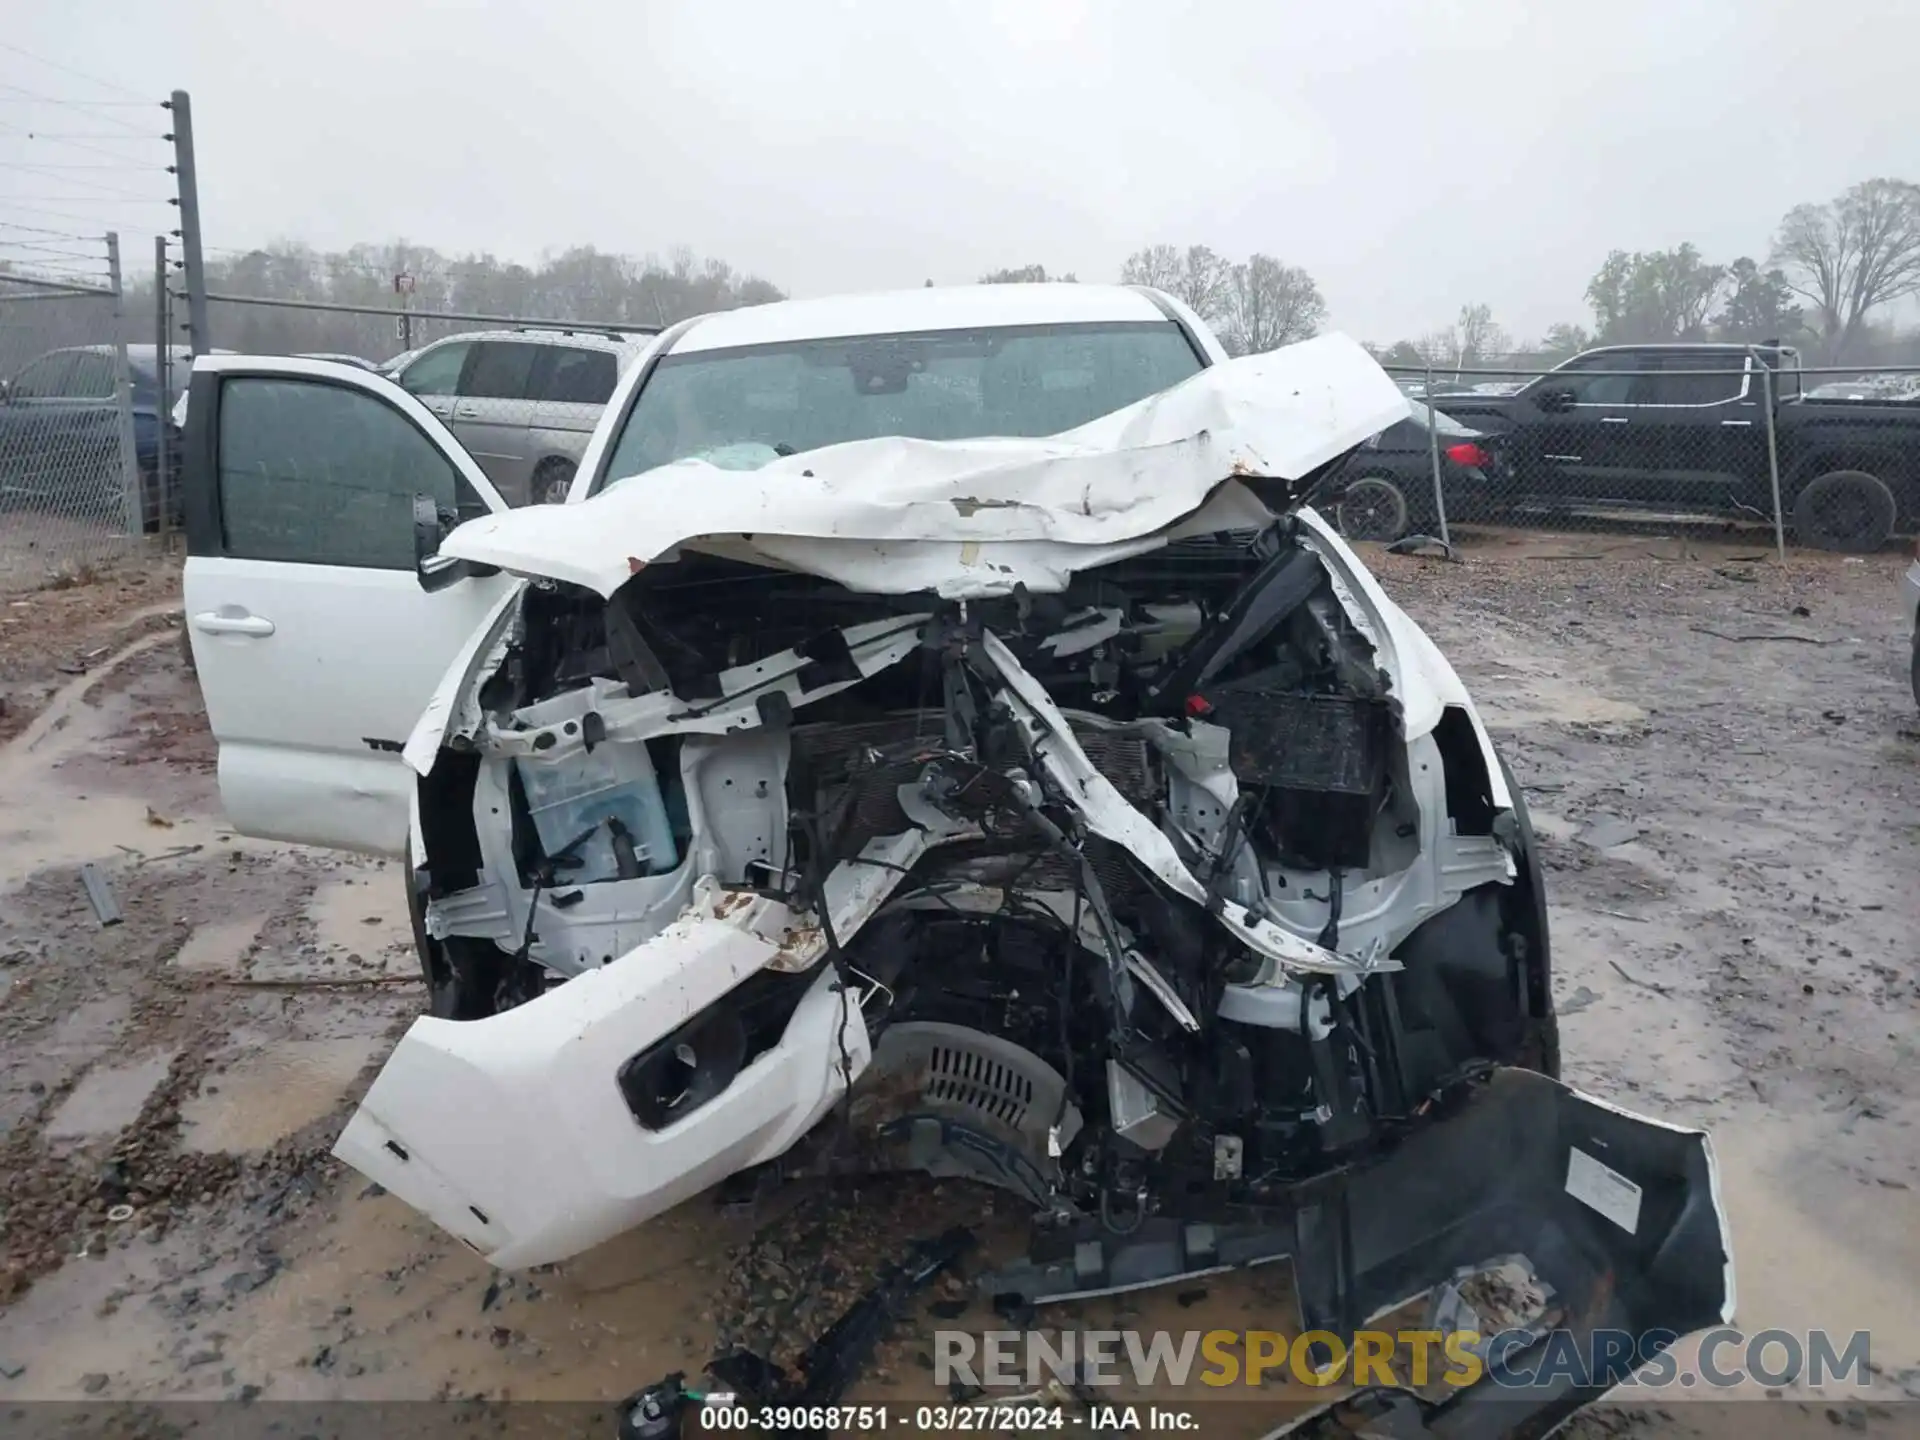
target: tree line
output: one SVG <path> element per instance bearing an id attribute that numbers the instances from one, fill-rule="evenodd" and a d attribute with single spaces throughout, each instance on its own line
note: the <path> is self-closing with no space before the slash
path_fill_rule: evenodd
<path id="1" fill-rule="evenodd" d="M 1305 270 L 1258 252 L 1244 261 L 1232 261 L 1204 245 L 1177 246 L 1161 242 L 1134 252 L 1123 262 L 1120 283 L 1153 286 L 1181 300 L 1204 320 L 1231 354 L 1240 355 L 1267 351 L 1316 335 L 1327 316 L 1327 306 L 1314 280 Z M 1031 264 L 986 273 L 979 283 L 1024 283 L 1077 280 L 1074 274 L 1049 275 L 1044 265 Z"/>
<path id="2" fill-rule="evenodd" d="M 1460 368 L 1512 358 L 1555 363 L 1594 345 L 1705 341 L 1796 344 L 1811 361 L 1829 364 L 1920 363 L 1920 332 L 1903 332 L 1883 318 L 1886 307 L 1920 292 L 1920 185 L 1887 177 L 1862 181 L 1823 204 L 1797 204 L 1782 218 L 1762 259 L 1746 255 L 1714 263 L 1690 242 L 1662 251 L 1610 251 L 1584 290 L 1592 323 L 1558 322 L 1533 344 L 1513 344 L 1483 304 L 1463 307 L 1454 326 L 1375 350 L 1385 364 Z"/>
<path id="3" fill-rule="evenodd" d="M 1511 338 L 1484 302 L 1463 305 L 1451 326 L 1370 349 L 1389 366 L 1453 368 L 1552 364 L 1593 345 L 1701 340 L 1791 343 L 1824 363 L 1920 363 L 1920 330 L 1901 333 L 1883 318 L 1888 306 L 1920 292 L 1920 184 L 1880 177 L 1858 183 L 1824 204 L 1798 204 L 1782 218 L 1764 255 L 1712 261 L 1690 242 L 1663 251 L 1610 251 L 1584 290 L 1590 321 L 1561 321 L 1530 342 Z M 580 245 L 528 265 L 482 252 L 454 255 L 401 241 L 328 252 L 287 241 L 243 252 L 216 251 L 207 258 L 207 287 L 211 292 L 398 310 L 395 276 L 403 276 L 410 308 L 564 320 L 604 326 L 664 326 L 691 315 L 785 298 L 776 284 L 685 249 L 635 258 Z M 1327 303 L 1309 272 L 1263 252 L 1235 261 L 1205 245 L 1155 243 L 1128 255 L 1118 276 L 1123 283 L 1151 285 L 1176 296 L 1207 321 L 1234 355 L 1269 350 L 1316 334 L 1327 320 Z M 215 303 L 210 320 L 215 346 L 268 353 L 339 351 L 380 359 L 400 348 L 393 317 Z M 100 307 L 89 301 L 37 309 L 39 337 L 65 344 L 103 338 Z M 153 337 L 151 280 L 131 285 L 122 326 L 126 340 Z M 980 283 L 1027 283 L 1077 279 L 1032 263 L 986 273 Z M 422 322 L 413 331 L 416 341 L 455 329 Z M 6 354 L 0 360 L 11 369 L 31 356 Z"/>

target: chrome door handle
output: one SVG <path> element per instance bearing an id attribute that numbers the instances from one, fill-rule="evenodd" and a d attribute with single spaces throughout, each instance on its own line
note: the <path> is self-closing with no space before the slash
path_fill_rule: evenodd
<path id="1" fill-rule="evenodd" d="M 1622 425 L 1629 423 L 1629 417 L 1603 416 L 1600 423 Z"/>
<path id="2" fill-rule="evenodd" d="M 275 625 L 270 620 L 249 614 L 231 615 L 214 612 L 203 612 L 192 616 L 192 624 L 203 633 L 216 634 L 233 634 L 257 637 L 266 637 L 275 633 Z"/>
<path id="3" fill-rule="evenodd" d="M 1750 427 L 1754 423 L 1750 420 L 1738 419 L 1736 420 L 1723 420 L 1719 423 L 1724 427 Z"/>
<path id="4" fill-rule="evenodd" d="M 476 406 L 468 403 L 463 403 L 455 406 L 452 413 L 458 418 L 478 418 L 480 412 Z"/>

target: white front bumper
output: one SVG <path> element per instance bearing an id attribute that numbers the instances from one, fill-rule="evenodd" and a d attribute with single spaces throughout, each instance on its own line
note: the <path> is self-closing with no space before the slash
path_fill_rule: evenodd
<path id="1" fill-rule="evenodd" d="M 844 1007 L 831 968 L 823 968 L 791 1019 L 780 1042 L 748 1065 L 722 1093 L 667 1129 L 649 1132 L 636 1121 L 618 1087 L 617 1074 L 625 1062 L 767 966 L 778 942 L 755 932 L 752 903 L 731 911 L 710 894 L 698 898 L 681 920 L 637 951 L 512 1010 L 478 1021 L 415 1020 L 332 1151 L 503 1268 L 516 1268 L 564 1259 L 646 1221 L 727 1176 L 781 1154 L 826 1114 L 845 1088 L 840 1071 L 841 1041 L 856 1076 L 870 1057 L 869 1037 L 856 1004 Z"/>

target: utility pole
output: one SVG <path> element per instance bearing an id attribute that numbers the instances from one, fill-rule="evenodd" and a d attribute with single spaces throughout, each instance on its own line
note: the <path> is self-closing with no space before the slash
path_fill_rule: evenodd
<path id="1" fill-rule="evenodd" d="M 403 354 L 413 348 L 411 318 L 408 308 L 410 294 L 414 287 L 414 278 L 410 273 L 402 272 L 393 276 L 393 288 L 399 299 L 400 313 L 397 320 L 397 336 Z"/>
<path id="2" fill-rule="evenodd" d="M 173 113 L 172 141 L 174 145 L 180 229 L 187 287 L 189 336 L 192 352 L 196 357 L 209 351 L 206 287 L 193 141 L 190 98 L 185 90 L 174 90 L 167 105 Z"/>
<path id="3" fill-rule="evenodd" d="M 170 487 L 170 430 L 174 387 L 171 383 L 172 336 L 170 332 L 167 239 L 166 235 L 156 235 L 154 249 L 155 330 L 158 418 L 156 441 L 156 488 L 160 510 L 156 520 L 157 534 L 167 535 L 172 511 Z"/>
<path id="4" fill-rule="evenodd" d="M 124 515 L 130 535 L 141 535 L 142 514 L 141 491 L 131 410 L 132 389 L 125 335 L 119 238 L 117 232 L 110 232 L 104 237 L 111 295 L 113 351 L 116 364 L 115 401 Z"/>

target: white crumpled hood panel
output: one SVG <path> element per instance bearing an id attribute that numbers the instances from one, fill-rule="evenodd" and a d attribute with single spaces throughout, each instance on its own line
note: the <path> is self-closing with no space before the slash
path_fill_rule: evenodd
<path id="1" fill-rule="evenodd" d="M 442 554 L 582 585 L 610 597 L 640 567 L 687 543 L 821 574 L 860 589 L 899 593 L 929 589 L 956 598 L 1059 589 L 1068 574 L 1156 544 L 1235 475 L 1295 480 L 1410 414 L 1406 398 L 1358 343 L 1336 334 L 1211 367 L 1179 385 L 1054 437 L 937 441 L 885 437 L 820 448 L 741 472 L 690 459 L 673 462 L 573 505 L 531 507 L 472 520 L 446 537 Z"/>

